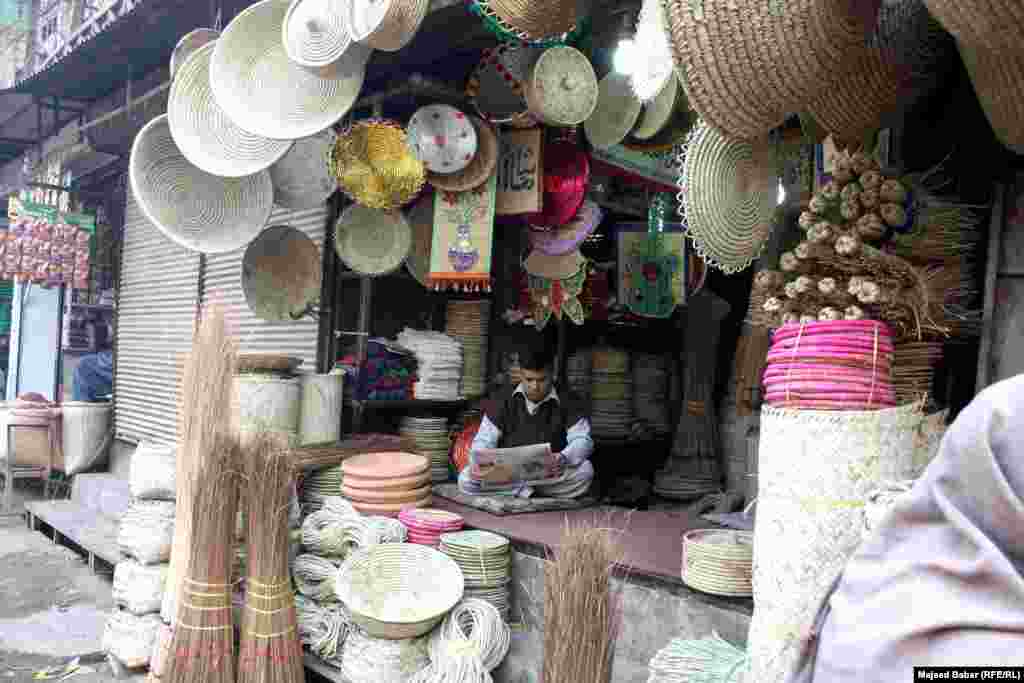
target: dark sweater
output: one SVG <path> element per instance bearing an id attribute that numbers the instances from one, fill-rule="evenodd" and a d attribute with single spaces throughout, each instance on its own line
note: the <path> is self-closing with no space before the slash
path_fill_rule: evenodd
<path id="1" fill-rule="evenodd" d="M 514 390 L 506 390 L 493 407 L 487 410 L 487 418 L 503 433 L 498 447 L 507 448 L 543 443 L 550 443 L 553 452 L 561 452 L 567 446 L 567 431 L 585 416 L 581 410 L 579 401 L 565 392 L 558 392 L 559 400 L 548 400 L 541 404 L 534 415 L 530 415 L 526 406 L 526 398 L 522 393 L 516 394 Z"/>

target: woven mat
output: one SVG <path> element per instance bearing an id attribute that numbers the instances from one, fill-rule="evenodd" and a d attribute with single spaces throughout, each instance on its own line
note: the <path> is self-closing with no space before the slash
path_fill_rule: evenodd
<path id="1" fill-rule="evenodd" d="M 597 505 L 597 498 L 585 497 L 574 499 L 540 498 L 541 497 L 523 498 L 505 496 L 469 495 L 460 490 L 457 483 L 436 484 L 433 488 L 433 495 L 499 516 L 530 513 L 581 509 Z"/>

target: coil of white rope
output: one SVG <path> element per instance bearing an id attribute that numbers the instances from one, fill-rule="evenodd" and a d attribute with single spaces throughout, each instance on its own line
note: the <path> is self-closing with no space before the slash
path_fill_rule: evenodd
<path id="1" fill-rule="evenodd" d="M 448 614 L 442 623 L 430 636 L 429 647 L 431 665 L 411 679 L 412 683 L 492 683 L 491 671 L 499 666 L 507 654 L 510 646 L 511 632 L 498 610 L 489 602 L 473 598 L 462 601 Z"/>

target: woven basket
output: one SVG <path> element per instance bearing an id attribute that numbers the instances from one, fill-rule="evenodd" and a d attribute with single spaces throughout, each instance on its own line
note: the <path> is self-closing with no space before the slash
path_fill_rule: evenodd
<path id="1" fill-rule="evenodd" d="M 919 404 L 868 412 L 820 412 L 766 408 L 762 409 L 758 463 L 758 504 L 754 543 L 754 610 L 748 642 L 751 665 L 749 681 L 782 681 L 797 662 L 802 636 L 812 622 L 822 598 L 859 543 L 867 495 L 885 481 L 896 481 L 916 476 L 915 438 L 923 418 Z"/>
<path id="2" fill-rule="evenodd" d="M 627 136 L 639 118 L 642 108 L 642 104 L 633 91 L 627 76 L 614 72 L 604 77 L 600 82 L 597 106 L 592 114 L 586 121 L 584 128 L 589 142 L 596 148 L 606 150 L 622 142 Z"/>
<path id="3" fill-rule="evenodd" d="M 355 40 L 375 49 L 383 51 L 394 52 L 402 49 L 411 41 L 419 29 L 427 13 L 429 0 L 351 0 L 349 22 Z"/>
<path id="4" fill-rule="evenodd" d="M 849 64 L 867 49 L 866 36 L 877 15 L 879 0 L 763 0 L 756 2 L 735 2 L 728 0 L 667 0 L 668 28 L 676 65 L 683 78 L 690 105 L 711 125 L 738 139 L 758 139 L 783 122 L 789 113 L 802 110 L 805 104 L 836 85 Z"/>
<path id="5" fill-rule="evenodd" d="M 174 142 L 165 114 L 154 119 L 139 132 L 133 144 L 129 168 L 129 174 L 133 195 L 147 218 L 170 239 L 184 248 L 205 253 L 221 253 L 235 250 L 247 244 L 262 230 L 273 208 L 273 190 L 269 173 L 265 171 L 237 179 L 214 176 L 199 169 L 188 161 Z"/>
<path id="6" fill-rule="evenodd" d="M 203 171 L 219 176 L 236 178 L 253 174 L 268 168 L 284 156 L 292 146 L 292 141 L 272 139 L 250 133 L 237 126 L 216 102 L 209 81 L 210 63 L 216 42 L 197 48 L 182 64 L 171 86 L 168 104 L 168 122 L 176 144 L 186 158 Z"/>
<path id="7" fill-rule="evenodd" d="M 348 20 L 341 8 L 352 3 L 337 3 L 326 0 L 294 0 L 289 7 L 282 26 L 282 40 L 286 53 L 291 60 L 301 66 L 314 69 L 325 68 L 337 62 L 351 45 L 352 38 Z"/>
<path id="8" fill-rule="evenodd" d="M 426 180 L 426 167 L 415 155 L 408 143 L 405 131 L 397 122 L 373 119 L 356 123 L 340 136 L 330 154 L 329 165 L 343 193 L 357 203 L 370 208 L 385 210 L 397 209 L 413 200 L 419 193 Z"/>
<path id="9" fill-rule="evenodd" d="M 527 42 L 546 40 L 573 31 L 581 17 L 578 13 L 579 4 L 577 0 L 548 0 L 542 3 L 535 0 L 489 0 L 484 7 L 485 12 L 494 16 L 498 20 L 502 27 Z"/>
<path id="10" fill-rule="evenodd" d="M 473 159 L 467 167 L 456 173 L 448 174 L 427 173 L 427 182 L 439 189 L 454 192 L 462 192 L 474 189 L 485 183 L 497 167 L 498 153 L 498 139 L 494 129 L 487 123 L 478 117 L 470 117 L 477 134 L 477 149 Z"/>
<path id="11" fill-rule="evenodd" d="M 687 585 L 707 593 L 727 596 L 748 597 L 752 595 L 753 534 L 747 531 L 694 530 L 683 534 L 682 549 L 681 578 Z"/>
<path id="12" fill-rule="evenodd" d="M 359 625 L 371 636 L 388 639 L 405 639 L 418 637 L 432 630 L 462 598 L 464 587 L 463 574 L 457 563 L 446 555 L 426 546 L 411 544 L 386 544 L 369 548 L 349 558 L 342 566 L 336 578 L 335 593 L 349 607 L 354 622 Z"/>
<path id="13" fill-rule="evenodd" d="M 179 68 L 195 50 L 207 44 L 216 40 L 220 35 L 219 31 L 208 28 L 199 28 L 188 33 L 180 39 L 171 55 L 169 66 L 171 78 L 174 79 L 177 73 Z"/>
<path id="14" fill-rule="evenodd" d="M 569 46 L 557 46 L 545 50 L 536 61 L 524 86 L 524 95 L 531 114 L 550 126 L 571 127 L 579 124 L 590 118 L 598 104 L 598 81 L 592 65 L 583 53 Z"/>
<path id="15" fill-rule="evenodd" d="M 338 219 L 335 232 L 335 248 L 342 261 L 352 270 L 365 275 L 383 275 L 394 271 L 404 263 L 410 252 L 412 240 L 411 228 L 400 212 L 384 212 L 354 204 L 349 206 Z"/>
<path id="16" fill-rule="evenodd" d="M 217 102 L 238 126 L 248 131 L 268 138 L 293 140 L 312 136 L 337 122 L 353 105 L 362 86 L 369 52 L 366 48 L 351 47 L 331 68 L 329 73 L 315 72 L 291 61 L 285 51 L 281 33 L 289 3 L 279 0 L 263 0 L 244 10 L 233 19 L 217 42 L 210 68 L 210 80 Z"/>
<path id="17" fill-rule="evenodd" d="M 318 301 L 321 293 L 322 271 L 320 251 L 311 238 L 303 232 L 288 226 L 279 225 L 266 228 L 247 248 L 242 263 L 241 283 L 247 305 L 256 316 L 266 321 L 290 322 L 306 314 L 310 306 Z"/>
<path id="18" fill-rule="evenodd" d="M 315 208 L 323 205 L 337 189 L 337 183 L 328 166 L 327 157 L 336 140 L 336 136 L 331 129 L 327 129 L 319 134 L 296 141 L 289 152 L 268 170 L 274 187 L 274 203 L 281 207 L 298 210 Z"/>

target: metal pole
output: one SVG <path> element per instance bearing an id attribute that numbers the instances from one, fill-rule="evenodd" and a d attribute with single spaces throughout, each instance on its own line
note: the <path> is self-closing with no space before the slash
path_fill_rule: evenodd
<path id="1" fill-rule="evenodd" d="M 373 292 L 373 278 L 364 276 L 360 280 L 360 303 L 357 333 L 356 353 L 358 372 L 357 387 L 362 386 L 366 369 L 369 335 L 370 335 Z M 353 424 L 353 432 L 357 433 L 361 432 L 364 413 L 363 400 L 354 401 Z"/>

